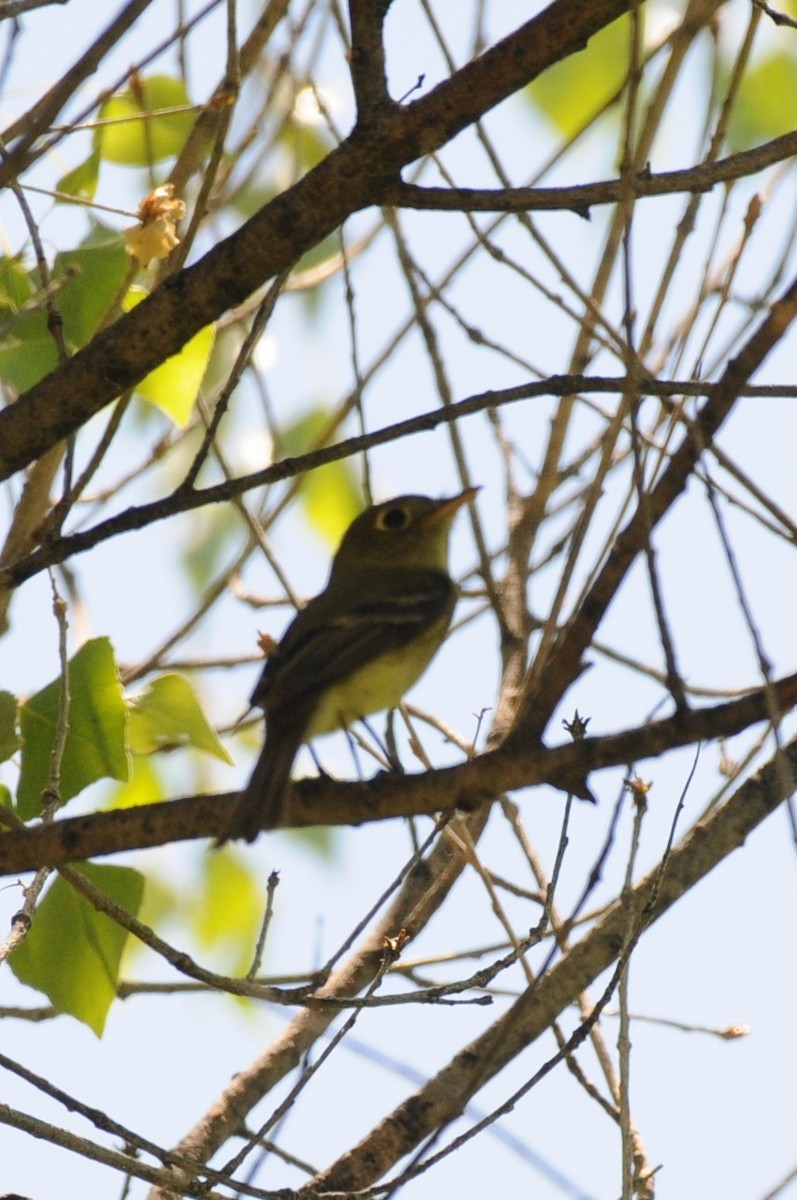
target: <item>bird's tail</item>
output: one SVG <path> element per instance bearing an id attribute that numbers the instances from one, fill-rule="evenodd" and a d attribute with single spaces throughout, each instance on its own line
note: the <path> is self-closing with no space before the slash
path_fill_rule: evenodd
<path id="1" fill-rule="evenodd" d="M 249 842 L 254 842 L 261 830 L 274 828 L 279 824 L 285 791 L 288 784 L 294 759 L 300 742 L 283 734 L 279 738 L 267 738 L 251 776 L 241 795 L 228 827 L 224 834 L 217 840 L 216 845 L 221 847 L 227 840 L 242 838 Z"/>

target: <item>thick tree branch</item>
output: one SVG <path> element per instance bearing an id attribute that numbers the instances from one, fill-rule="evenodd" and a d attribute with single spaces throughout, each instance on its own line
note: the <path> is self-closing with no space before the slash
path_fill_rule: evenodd
<path id="1" fill-rule="evenodd" d="M 592 771 L 657 757 L 670 750 L 704 740 L 730 736 L 769 718 L 770 689 L 762 687 L 734 700 L 605 737 L 595 737 L 549 749 L 541 745 L 510 743 L 457 766 L 411 776 L 380 776 L 366 782 L 349 783 L 323 779 L 304 780 L 291 786 L 285 808 L 283 827 L 352 824 L 470 807 L 505 792 L 546 783 L 587 796 L 585 780 Z M 183 798 L 160 804 L 66 819 L 0 836 L 0 874 L 13 874 L 82 859 L 200 837 L 217 837 L 226 828 L 239 793 L 225 793 Z M 773 684 L 773 695 L 782 713 L 797 706 L 797 677 L 796 673 Z"/>
<path id="2" fill-rule="evenodd" d="M 0 413 L 0 480 L 27 465 L 57 441 L 74 432 L 93 415 L 165 359 L 177 352 L 190 338 L 269 279 L 290 266 L 353 213 L 380 202 L 402 168 L 427 153 L 433 152 L 535 77 L 550 64 L 584 46 L 591 36 L 627 9 L 631 0 L 595 0 L 588 6 L 577 0 L 557 0 L 547 9 L 414 104 L 383 111 L 378 121 L 364 129 L 359 127 L 318 166 L 195 264 L 169 278 L 148 298 Z"/>
<path id="3" fill-rule="evenodd" d="M 393 103 L 388 96 L 383 35 L 384 21 L 392 0 L 349 0 L 351 35 L 350 67 L 357 108 L 357 124 L 364 126 L 376 119 L 382 111 Z"/>

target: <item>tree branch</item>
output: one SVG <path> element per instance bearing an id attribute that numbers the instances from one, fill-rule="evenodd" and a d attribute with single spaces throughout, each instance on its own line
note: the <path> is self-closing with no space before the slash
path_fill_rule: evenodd
<path id="1" fill-rule="evenodd" d="M 42 571 L 123 533 L 138 531 L 165 519 L 206 506 L 234 500 L 250 490 L 300 475 L 329 463 L 339 461 L 418 433 L 430 432 L 443 424 L 456 422 L 465 417 L 531 398 L 580 394 L 621 394 L 628 382 L 626 377 L 601 377 L 577 375 L 559 375 L 511 388 L 484 392 L 454 403 L 447 409 L 437 409 L 293 458 L 286 458 L 262 470 L 199 489 L 177 490 L 170 495 L 142 505 L 132 506 L 89 528 L 45 542 L 36 550 L 6 567 L 0 565 L 0 588 L 15 588 Z M 705 396 L 713 385 L 692 380 L 649 380 L 644 381 L 639 394 L 674 398 Z M 762 385 L 740 388 L 740 396 L 797 398 L 797 385 Z"/>
<path id="2" fill-rule="evenodd" d="M 662 878 L 658 866 L 628 894 L 624 893 L 608 910 L 600 922 L 551 972 L 531 985 L 500 1019 L 471 1043 L 417 1093 L 401 1104 L 350 1152 L 312 1181 L 311 1191 L 352 1193 L 374 1184 L 387 1170 L 427 1138 L 459 1116 L 476 1092 L 550 1028 L 552 1023 L 616 961 L 628 935 L 629 912 L 643 913 L 647 924 L 655 921 L 731 853 L 787 798 L 781 786 L 781 775 L 776 762 L 768 764 L 758 775 L 741 786 L 729 801 L 698 826 L 671 854 Z M 797 769 L 797 743 L 791 743 L 786 752 L 792 773 Z"/>
<path id="3" fill-rule="evenodd" d="M 95 413 L 177 351 L 200 330 L 239 303 L 265 281 L 288 268 L 353 213 L 380 202 L 402 168 L 423 155 L 435 151 L 554 62 L 584 46 L 590 37 L 628 8 L 631 0 L 595 0 L 588 6 L 577 0 L 556 0 L 549 7 L 414 104 L 384 111 L 367 130 L 358 128 L 320 164 L 192 266 L 168 278 L 152 295 L 0 413 L 0 480 L 27 465 L 55 443 L 73 433 Z"/>
<path id="4" fill-rule="evenodd" d="M 701 454 L 708 448 L 739 397 L 741 390 L 784 334 L 797 315 L 797 283 L 795 279 L 734 358 L 729 361 L 720 379 L 708 389 L 709 398 L 692 423 L 661 476 L 614 541 L 610 554 L 572 620 L 552 641 L 545 662 L 534 664 L 527 680 L 525 697 L 519 709 L 517 721 L 509 737 L 523 740 L 540 736 L 560 699 L 580 671 L 581 660 L 618 591 L 623 580 L 649 536 L 685 489 Z M 553 662 L 556 670 L 548 669 Z"/>
<path id="5" fill-rule="evenodd" d="M 570 210 L 586 218 L 592 206 L 618 202 L 630 189 L 634 199 L 684 193 L 705 193 L 721 183 L 727 183 L 749 176 L 797 155 L 797 133 L 792 132 L 749 150 L 718 160 L 679 170 L 654 174 L 648 170 L 631 174 L 623 180 L 614 179 L 567 187 L 551 188 L 526 187 L 493 189 L 449 188 L 421 186 L 398 181 L 387 189 L 383 202 L 393 206 L 428 211 L 499 212 L 553 211 Z"/>
<path id="6" fill-rule="evenodd" d="M 324 778 L 303 780 L 290 786 L 281 827 L 351 824 L 472 807 L 504 792 L 546 783 L 591 798 L 584 781 L 592 771 L 657 757 L 670 750 L 703 741 L 736 734 L 770 717 L 770 689 L 764 686 L 723 704 L 678 714 L 664 720 L 615 734 L 549 748 L 512 742 L 460 765 L 415 775 L 380 776 L 365 782 L 340 782 Z M 50 824 L 5 833 L 0 838 L 0 874 L 7 875 L 118 852 L 203 837 L 217 837 L 225 830 L 239 795 L 233 792 L 180 798 L 165 803 L 59 820 Z M 797 677 L 796 673 L 772 684 L 772 693 L 782 713 L 797 706 Z"/>
<path id="7" fill-rule="evenodd" d="M 350 69 L 357 107 L 357 125 L 364 127 L 378 118 L 379 114 L 392 104 L 387 89 L 383 35 L 384 21 L 392 0 L 350 0 L 349 7 L 351 34 Z"/>
<path id="8" fill-rule="evenodd" d="M 130 0 L 117 16 L 74 65 L 30 110 L 5 129 L 0 137 L 0 145 L 11 147 L 0 163 L 0 187 L 8 186 L 9 182 L 18 178 L 29 162 L 29 152 L 36 140 L 46 134 L 62 109 L 81 84 L 97 70 L 101 61 L 140 17 L 153 0 Z"/>
<path id="9" fill-rule="evenodd" d="M 375 976 L 383 955 L 385 938 L 392 938 L 404 927 L 416 937 L 439 910 L 466 866 L 467 859 L 457 852 L 449 839 L 440 837 L 430 855 L 414 862 L 393 902 L 345 962 L 337 968 L 314 994 L 314 999 L 321 1001 L 357 995 Z M 247 1113 L 301 1062 L 303 1057 L 324 1033 L 337 1013 L 332 1005 L 325 1009 L 303 1009 L 254 1062 L 236 1074 L 214 1104 L 180 1142 L 176 1150 L 180 1155 L 204 1163 L 239 1129 Z M 485 810 L 468 817 L 469 831 L 474 840 L 478 839 L 488 817 Z M 174 1190 L 154 1189 L 149 1200 L 173 1200 Z"/>

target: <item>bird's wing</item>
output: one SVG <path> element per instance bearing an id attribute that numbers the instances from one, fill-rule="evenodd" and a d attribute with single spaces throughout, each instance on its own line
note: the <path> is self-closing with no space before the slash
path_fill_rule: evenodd
<path id="1" fill-rule="evenodd" d="M 366 574 L 356 590 L 348 580 L 346 605 L 341 605 L 332 586 L 314 599 L 297 615 L 276 651 L 268 661 L 251 697 L 252 705 L 299 706 L 369 662 L 410 642 L 425 631 L 451 618 L 457 590 L 444 573 L 426 571 L 396 572 L 395 584 L 386 595 L 383 578 L 376 596 Z"/>

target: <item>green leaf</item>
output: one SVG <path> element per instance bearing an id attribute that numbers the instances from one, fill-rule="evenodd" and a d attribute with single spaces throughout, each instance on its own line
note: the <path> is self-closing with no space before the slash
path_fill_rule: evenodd
<path id="1" fill-rule="evenodd" d="M 184 915 L 184 902 L 186 893 L 184 881 L 175 877 L 168 877 L 163 873 L 152 872 L 147 876 L 144 900 L 138 918 L 152 928 L 160 928 L 173 919 L 182 920 Z M 129 963 L 131 958 L 147 948 L 137 939 L 129 939 L 125 953 L 125 966 Z"/>
<path id="2" fill-rule="evenodd" d="M 0 375 L 19 394 L 31 387 L 58 366 L 58 357 L 54 341 L 46 326 L 46 317 L 39 311 L 26 314 L 13 324 L 11 335 L 3 338 L 0 344 Z"/>
<path id="3" fill-rule="evenodd" d="M 204 716 L 195 690 L 186 678 L 176 673 L 160 677 L 130 702 L 130 747 L 135 754 L 150 754 L 162 749 L 191 745 L 230 765 L 233 760 Z"/>
<path id="4" fill-rule="evenodd" d="M 60 796 L 64 803 L 97 779 L 108 777 L 124 781 L 129 773 L 125 741 L 126 710 L 112 648 L 108 639 L 100 638 L 85 643 L 68 665 L 70 699 L 66 743 L 61 767 Z M 50 756 L 54 742 L 59 708 L 60 680 L 56 680 L 20 706 L 22 744 L 22 766 L 17 796 L 17 812 L 25 820 L 41 812 L 41 795 L 48 779 Z"/>
<path id="5" fill-rule="evenodd" d="M 100 155 L 95 147 L 85 161 L 61 177 L 57 183 L 55 190 L 62 194 L 89 201 L 94 198 L 98 184 L 100 160 Z"/>
<path id="6" fill-rule="evenodd" d="M 556 63 L 528 85 L 527 93 L 536 109 L 566 138 L 572 138 L 591 121 L 621 89 L 628 75 L 630 46 L 630 18 L 625 14 L 590 39 L 586 48 Z"/>
<path id="7" fill-rule="evenodd" d="M 225 969 L 231 973 L 242 972 L 248 969 L 264 913 L 264 897 L 256 874 L 228 847 L 221 852 L 204 856 L 202 882 L 189 915 L 199 943 L 204 947 L 221 948 L 225 957 Z"/>
<path id="8" fill-rule="evenodd" d="M 52 267 L 52 282 L 56 284 L 55 303 L 63 319 L 64 334 L 70 352 L 79 349 L 89 342 L 119 294 L 130 267 L 130 261 L 117 234 L 97 225 L 77 250 L 58 253 Z M 57 366 L 58 358 L 55 342 L 47 327 L 47 317 L 43 308 L 38 308 L 10 322 L 0 333 L 0 374 L 19 393 L 32 386 Z M 5 305 L 11 317 L 22 304 L 34 297 L 40 288 L 38 273 L 34 271 L 22 276 L 14 264 L 6 263 L 0 274 L 0 306 Z"/>
<path id="9" fill-rule="evenodd" d="M 41 311 L 20 312 L 39 290 L 34 273 L 27 271 L 16 258 L 4 258 L 0 264 L 0 362 L 0 376 L 19 393 L 30 387 L 57 365 L 57 354 L 54 342 L 46 327 L 46 319 Z"/>
<path id="10" fill-rule="evenodd" d="M 58 295 L 58 307 L 64 321 L 64 332 L 72 350 L 79 349 L 89 342 L 119 295 L 130 269 L 130 259 L 119 236 L 109 231 L 98 229 L 75 250 L 59 253 L 54 262 L 53 277 L 65 281 Z M 100 240 L 101 233 L 106 234 L 106 240 Z"/>
<path id="11" fill-rule="evenodd" d="M 189 106 L 191 102 L 183 82 L 177 78 L 166 76 L 153 76 L 139 80 L 135 87 L 131 87 L 113 97 L 101 107 L 100 119 L 112 119 L 123 123 L 101 126 L 99 130 L 98 145 L 102 158 L 121 165 L 134 166 L 147 166 L 177 155 L 182 148 L 195 121 L 195 113 L 182 112 L 159 116 L 146 116 L 159 110 Z"/>
<path id="12" fill-rule="evenodd" d="M 183 428 L 188 422 L 210 359 L 215 339 L 215 327 L 209 324 L 184 345 L 177 354 L 169 358 L 141 381 L 136 388 L 138 394 L 169 417 L 178 427 Z M 130 311 L 147 297 L 147 293 L 142 287 L 134 286 L 128 292 L 123 305 L 125 311 Z"/>
<path id="13" fill-rule="evenodd" d="M 309 472 L 302 476 L 299 488 L 299 496 L 306 517 L 313 528 L 330 546 L 337 547 L 345 530 L 362 508 L 361 492 L 355 474 L 347 461 L 338 461 Z M 319 442 L 330 425 L 331 415 L 329 411 L 318 407 L 281 432 L 279 452 L 291 457 L 303 454 Z"/>
<path id="14" fill-rule="evenodd" d="M 180 428 L 184 428 L 190 417 L 209 361 L 215 338 L 215 327 L 209 324 L 185 344 L 177 354 L 169 358 L 141 381 L 136 389 L 140 395 L 158 408 Z"/>
<path id="15" fill-rule="evenodd" d="M 228 553 L 230 545 L 235 543 L 239 527 L 239 515 L 231 504 L 215 505 L 204 514 L 202 522 L 194 523 L 188 540 L 183 550 L 183 561 L 193 587 L 198 591 L 203 591 L 216 574 L 223 554 Z"/>
<path id="16" fill-rule="evenodd" d="M 17 727 L 17 698 L 7 691 L 0 691 L 0 762 L 5 761 L 14 755 L 18 750 L 20 743 Z"/>
<path id="17" fill-rule="evenodd" d="M 300 121 L 289 119 L 283 125 L 277 137 L 276 142 L 286 154 L 290 162 L 294 166 L 293 177 L 297 177 L 308 172 L 326 157 L 333 148 L 333 144 L 321 127 Z"/>
<path id="18" fill-rule="evenodd" d="M 299 493 L 308 520 L 313 528 L 334 548 L 338 546 L 344 532 L 362 509 L 360 489 L 347 462 L 339 461 L 310 472 L 303 478 Z"/>
<path id="19" fill-rule="evenodd" d="M 104 913 L 100 913 L 62 878 L 56 878 L 36 910 L 31 928 L 26 938 L 10 957 L 10 964 L 19 981 L 46 994 L 55 1008 L 74 1017 L 90 1027 L 98 1037 L 102 1035 L 110 1006 L 116 995 L 121 957 L 129 934 Z M 76 869 L 127 912 L 137 915 L 143 897 L 144 879 L 139 872 L 129 868 L 84 863 Z"/>
<path id="20" fill-rule="evenodd" d="M 160 802 L 166 798 L 166 792 L 158 770 L 151 758 L 134 755 L 129 772 L 129 778 L 116 789 L 107 807 L 109 809 L 120 809 Z"/>
<path id="21" fill-rule="evenodd" d="M 5 310 L 3 317 L 10 313 L 16 313 L 29 300 L 36 290 L 31 280 L 30 274 L 17 258 L 2 257 L 0 261 L 0 310 Z"/>
<path id="22" fill-rule="evenodd" d="M 728 137 L 733 150 L 745 150 L 790 131 L 794 128 L 794 114 L 797 107 L 797 62 L 793 54 L 779 52 L 765 58 L 747 70 L 742 80 L 729 124 Z"/>

